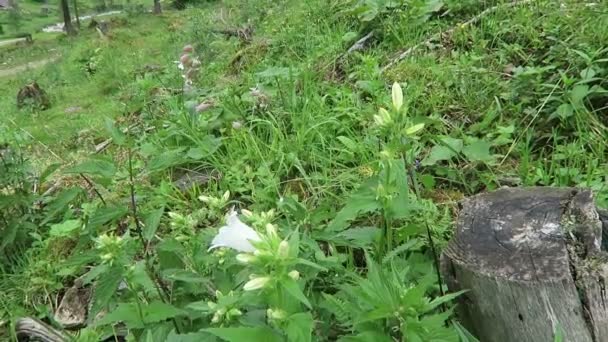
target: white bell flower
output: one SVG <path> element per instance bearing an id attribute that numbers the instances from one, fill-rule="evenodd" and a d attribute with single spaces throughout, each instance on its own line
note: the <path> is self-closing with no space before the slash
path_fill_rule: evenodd
<path id="1" fill-rule="evenodd" d="M 251 242 L 256 242 L 261 240 L 260 236 L 255 230 L 244 223 L 238 218 L 236 211 L 231 210 L 226 217 L 226 225 L 220 228 L 218 233 L 211 242 L 211 247 L 207 250 L 210 250 L 221 247 L 233 248 L 235 251 L 253 253 L 256 249 Z"/>

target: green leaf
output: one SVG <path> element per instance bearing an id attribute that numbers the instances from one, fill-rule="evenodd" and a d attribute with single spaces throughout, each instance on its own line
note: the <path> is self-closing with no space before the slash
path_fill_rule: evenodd
<path id="1" fill-rule="evenodd" d="M 203 330 L 223 339 L 224 340 L 230 342 L 283 342 L 283 339 L 270 328 L 265 326 L 261 326 L 257 327 L 245 327 L 223 328 L 208 328 Z"/>
<path id="2" fill-rule="evenodd" d="M 54 163 L 45 168 L 40 174 L 38 178 L 38 182 L 41 184 L 45 182 L 49 176 L 53 174 L 62 164 L 60 163 Z"/>
<path id="3" fill-rule="evenodd" d="M 297 261 L 298 264 L 301 264 L 306 265 L 321 271 L 327 271 L 327 269 L 313 262 L 306 259 L 300 258 L 298 258 Z"/>
<path id="4" fill-rule="evenodd" d="M 125 145 L 126 140 L 126 136 L 118 129 L 116 127 L 113 120 L 105 116 L 104 120 L 106 129 L 112 138 L 113 142 L 118 145 Z"/>
<path id="5" fill-rule="evenodd" d="M 379 342 L 393 342 L 393 339 L 389 336 L 379 332 L 375 331 L 366 331 L 354 336 L 345 336 L 339 339 L 338 342 L 372 342 L 370 341 Z"/>
<path id="6" fill-rule="evenodd" d="M 183 310 L 177 308 L 172 305 L 159 301 L 154 301 L 149 304 L 142 307 L 144 322 L 147 324 L 159 322 L 164 321 L 170 318 L 187 314 L 187 312 Z"/>
<path id="7" fill-rule="evenodd" d="M 459 336 L 460 342 L 479 342 L 479 340 L 474 336 L 465 328 L 457 321 L 455 320 L 451 322 L 457 332 L 458 336 Z M 560 340 L 559 342 L 564 342 Z"/>
<path id="8" fill-rule="evenodd" d="M 467 159 L 471 161 L 475 161 L 488 162 L 494 160 L 490 152 L 490 148 L 491 144 L 489 142 L 482 140 L 478 140 L 464 147 L 463 152 Z"/>
<path id="9" fill-rule="evenodd" d="M 80 188 L 71 188 L 65 190 L 58 194 L 54 200 L 47 206 L 47 215 L 45 219 L 40 223 L 41 226 L 44 225 L 50 221 L 55 218 L 55 216 L 61 213 L 64 213 L 69 204 L 79 195 L 83 192 Z"/>
<path id="10" fill-rule="evenodd" d="M 358 248 L 363 248 L 368 247 L 376 241 L 380 233 L 379 229 L 375 227 L 358 227 L 356 228 L 351 228 L 343 231 L 337 234 L 335 233 L 321 234 L 315 239 L 322 239 L 339 245 L 343 245 Z"/>
<path id="11" fill-rule="evenodd" d="M 559 118 L 564 119 L 570 117 L 574 114 L 574 110 L 571 104 L 567 103 L 563 103 L 557 108 L 555 113 Z"/>
<path id="12" fill-rule="evenodd" d="M 173 329 L 167 337 L 166 342 L 199 342 L 203 341 L 208 342 L 212 342 L 216 341 L 216 338 L 208 333 L 204 332 L 198 332 L 183 334 L 177 334 Z"/>
<path id="13" fill-rule="evenodd" d="M 450 293 L 445 295 L 434 299 L 428 304 L 427 309 L 427 310 L 431 310 L 437 307 L 442 304 L 450 301 L 454 299 L 464 293 L 468 291 L 469 290 L 463 290 L 458 292 Z"/>
<path id="14" fill-rule="evenodd" d="M 82 222 L 79 220 L 67 220 L 67 221 L 57 224 L 52 225 L 50 229 L 49 235 L 52 237 L 66 237 L 71 236 L 74 232 L 82 227 Z"/>
<path id="15" fill-rule="evenodd" d="M 165 210 L 164 206 L 156 210 L 153 210 L 145 215 L 144 221 L 143 236 L 146 241 L 151 241 L 155 234 L 158 228 L 163 214 Z"/>
<path id="16" fill-rule="evenodd" d="M 311 336 L 313 328 L 313 316 L 308 312 L 300 313 L 294 314 L 288 317 L 288 322 L 286 330 L 287 336 L 288 341 L 293 342 L 311 342 Z"/>
<path id="17" fill-rule="evenodd" d="M 360 214 L 372 212 L 379 209 L 379 203 L 376 199 L 376 187 L 378 183 L 377 177 L 373 177 L 368 180 L 352 195 L 348 199 L 345 206 L 337 213 L 333 221 L 328 225 L 327 230 L 332 231 L 340 231 L 348 227 L 349 222 L 357 218 Z"/>
<path id="18" fill-rule="evenodd" d="M 410 240 L 395 248 L 388 253 L 386 255 L 382 260 L 382 264 L 386 264 L 392 260 L 394 258 L 402 253 L 407 251 L 415 247 L 418 247 L 421 243 L 419 240 L 414 238 L 415 239 L 410 239 Z"/>
<path id="19" fill-rule="evenodd" d="M 196 273 L 189 271 L 181 269 L 170 269 L 163 272 L 163 276 L 169 279 L 176 281 L 182 281 L 188 283 L 209 283 L 209 279 L 206 278 Z"/>
<path id="20" fill-rule="evenodd" d="M 571 90 L 570 94 L 570 98 L 573 104 L 577 105 L 578 104 L 580 105 L 586 96 L 587 97 L 589 94 L 589 89 L 590 89 L 588 85 L 577 85 Z"/>
<path id="21" fill-rule="evenodd" d="M 285 278 L 287 279 L 282 279 L 280 283 L 287 291 L 290 295 L 305 305 L 310 309 L 312 307 L 310 303 L 302 291 L 298 283 L 294 280 L 290 278 Z"/>
<path id="22" fill-rule="evenodd" d="M 116 220 L 126 215 L 128 211 L 128 207 L 123 205 L 119 206 L 111 207 L 106 207 L 98 208 L 91 217 L 88 221 L 87 225 L 89 229 L 95 229 L 103 225 Z"/>
<path id="23" fill-rule="evenodd" d="M 94 323 L 95 326 L 99 326 L 121 322 L 122 322 L 129 328 L 143 328 L 145 324 L 141 319 L 136 303 L 119 303 L 116 308 L 105 315 L 99 320 Z"/>
<path id="24" fill-rule="evenodd" d="M 87 174 L 109 178 L 113 176 L 116 172 L 116 167 L 114 163 L 108 160 L 102 159 L 90 159 L 68 169 L 63 173 L 72 174 L 81 174 L 79 173 Z"/>
<path id="25" fill-rule="evenodd" d="M 123 267 L 120 265 L 114 265 L 106 272 L 101 274 L 98 279 L 96 289 L 94 292 L 93 301 L 89 315 L 90 318 L 95 317 L 99 311 L 105 307 L 116 292 L 119 284 L 123 278 Z"/>
<path id="26" fill-rule="evenodd" d="M 425 166 L 430 166 L 435 164 L 440 161 L 449 160 L 457 154 L 448 147 L 436 145 L 431 150 L 429 154 L 422 160 L 421 164 Z"/>
<path id="27" fill-rule="evenodd" d="M 257 76 L 261 78 L 272 78 L 270 79 L 279 78 L 285 78 L 289 77 L 291 71 L 289 68 L 279 67 L 270 67 L 265 70 L 261 72 L 257 73 Z"/>
<path id="28" fill-rule="evenodd" d="M 149 171 L 159 171 L 187 162 L 187 160 L 185 157 L 183 148 L 180 148 L 172 150 L 166 151 L 154 157 L 149 161 L 148 166 Z"/>

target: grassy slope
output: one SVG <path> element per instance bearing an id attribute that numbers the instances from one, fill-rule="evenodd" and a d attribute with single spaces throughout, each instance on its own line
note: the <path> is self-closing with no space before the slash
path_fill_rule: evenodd
<path id="1" fill-rule="evenodd" d="M 369 165 L 377 159 L 377 141 L 373 140 L 370 127 L 378 107 L 390 104 L 388 86 L 393 80 L 408 83 L 406 94 L 410 115 L 426 126 L 420 159 L 426 158 L 443 134 L 469 142 L 479 138 L 492 143 L 490 153 L 499 156 L 491 162 L 474 162 L 462 154 L 448 161 L 422 167 L 420 173 L 434 176 L 436 187 L 426 195 L 444 203 L 502 184 L 510 176 L 518 176 L 525 185 L 593 186 L 601 205 L 608 205 L 607 170 L 605 94 L 599 89 L 579 103 L 576 84 L 585 68 L 592 67 L 600 78 L 585 82 L 601 88 L 606 62 L 602 44 L 608 37 L 606 9 L 604 3 L 591 8 L 572 0 L 563 7 L 552 1 L 495 12 L 473 27 L 459 29 L 442 41 L 444 48 L 424 49 L 381 75 L 377 72 L 396 52 L 424 40 L 426 36 L 459 23 L 482 11 L 482 4 L 452 1 L 452 14 L 424 23 L 406 20 L 398 14 L 386 17 L 370 28 L 343 12 L 350 7 L 345 1 L 244 1 L 230 0 L 162 18 L 144 17 L 129 19 L 129 25 L 113 30 L 113 39 L 105 44 L 91 33 L 70 41 L 61 41 L 62 61 L 42 71 L 36 71 L 0 84 L 1 97 L 0 117 L 10 120 L 9 127 L 25 129 L 68 161 L 106 136 L 100 132 L 104 116 L 117 117 L 134 112 L 160 127 L 171 116 L 184 111 L 178 98 L 171 98 L 158 105 L 151 93 L 156 86 L 179 88 L 181 80 L 172 63 L 183 43 L 193 41 L 202 56 L 203 68 L 197 84 L 203 89 L 200 99 L 210 98 L 221 104 L 222 115 L 227 117 L 223 131 L 224 147 L 216 154 L 199 162 L 219 169 L 224 175 L 217 192 L 229 189 L 254 208 L 268 210 L 280 196 L 298 193 L 309 208 L 338 208 L 344 203 L 344 194 L 365 179 Z M 38 271 L 31 287 L 14 292 L 9 306 L 13 306 L 28 294 L 34 303 L 50 301 L 45 292 L 54 292 L 63 285 L 53 266 L 36 258 L 28 261 L 29 268 Z M 36 79 L 53 97 L 53 109 L 35 114 L 15 111 L 13 94 L 27 79 Z M 351 30 L 364 35 L 369 29 L 376 29 L 383 40 L 337 64 L 336 58 L 352 44 L 342 38 Z M 255 29 L 253 44 L 244 47 L 235 39 L 226 40 L 207 29 L 242 25 L 250 18 Z M 196 128 L 171 124 L 169 130 L 150 134 L 144 141 L 169 149 L 178 144 L 170 134 L 175 131 L 196 133 Z M 257 84 L 272 97 L 269 111 L 252 112 L 244 97 Z M 147 62 L 167 66 L 166 75 L 133 81 L 132 72 Z M 89 78 L 83 70 L 82 58 L 88 58 L 100 47 L 97 73 Z M 551 118 L 560 104 L 577 105 L 561 118 Z M 229 129 L 231 120 L 243 121 L 245 129 L 238 131 Z M 174 200 L 173 207 L 189 208 L 188 199 Z M 512 78 L 510 65 L 523 68 L 520 75 Z M 66 107 L 81 106 L 82 112 L 65 114 Z M 81 143 L 69 143 L 80 134 Z M 28 281 L 35 276 L 26 274 Z"/>

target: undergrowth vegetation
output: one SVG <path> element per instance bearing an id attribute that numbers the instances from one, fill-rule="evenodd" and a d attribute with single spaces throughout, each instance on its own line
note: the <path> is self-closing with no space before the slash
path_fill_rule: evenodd
<path id="1" fill-rule="evenodd" d="M 358 0 L 306 1 L 230 0 L 206 3 L 159 17 L 132 15 L 113 20 L 109 39 L 83 32 L 79 38 L 58 40 L 61 59 L 42 70 L 29 72 L 2 82 L 0 143 L 0 320 L 7 327 L 26 314 L 55 324 L 53 313 L 67 288 L 75 285 L 93 288 L 86 325 L 76 339 L 91 342 L 121 334 L 137 341 L 476 341 L 453 316 L 455 293 L 448 293 L 439 276 L 438 257 L 449 238 L 460 198 L 504 186 L 579 186 L 594 189 L 598 206 L 608 207 L 607 94 L 606 90 L 608 22 L 606 3 L 536 1 L 510 7 L 495 1 L 418 0 L 400 1 Z M 14 92 L 33 78 L 49 92 L 54 107 L 46 111 L 15 110 Z M 386 70 L 387 64 L 414 45 L 416 49 Z M 491 7 L 498 6 L 473 23 L 462 24 Z"/>

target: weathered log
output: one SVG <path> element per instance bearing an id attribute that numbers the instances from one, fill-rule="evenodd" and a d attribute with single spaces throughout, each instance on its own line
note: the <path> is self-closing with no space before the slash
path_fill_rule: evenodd
<path id="1" fill-rule="evenodd" d="M 15 332 L 19 340 L 33 340 L 45 342 L 66 342 L 70 340 L 68 336 L 62 332 L 39 320 L 29 317 L 25 317 L 17 320 L 15 324 Z"/>
<path id="2" fill-rule="evenodd" d="M 608 341 L 608 302 L 604 286 L 608 273 L 608 259 L 602 248 L 602 222 L 595 207 L 591 191 L 572 188 L 538 188 L 504 188 L 492 193 L 478 195 L 463 201 L 455 234 L 442 254 L 442 273 L 450 291 L 469 290 L 458 299 L 457 311 L 463 325 L 484 342 L 509 342 L 513 341 L 540 342 L 553 341 L 559 330 L 567 342 Z"/>

